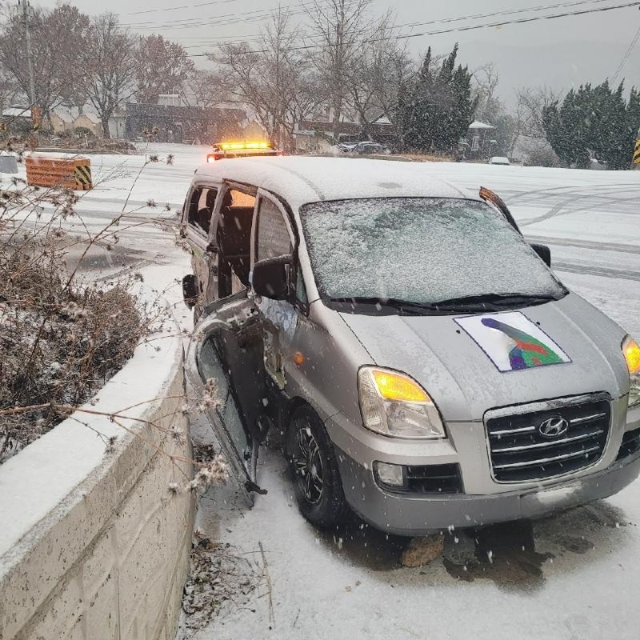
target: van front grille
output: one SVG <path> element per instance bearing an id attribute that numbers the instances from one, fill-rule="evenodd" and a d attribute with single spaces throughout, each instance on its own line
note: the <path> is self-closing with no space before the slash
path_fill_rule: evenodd
<path id="1" fill-rule="evenodd" d="M 610 421 L 610 402 L 606 399 L 592 399 L 588 398 L 572 403 L 568 401 L 549 402 L 538 410 L 539 405 L 531 412 L 502 415 L 488 418 L 486 424 L 493 474 L 496 482 L 513 483 L 547 479 L 578 471 L 594 464 L 602 457 L 608 437 Z"/>

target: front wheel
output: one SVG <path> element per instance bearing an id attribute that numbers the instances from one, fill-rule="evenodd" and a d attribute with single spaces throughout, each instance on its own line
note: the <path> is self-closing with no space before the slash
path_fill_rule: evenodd
<path id="1" fill-rule="evenodd" d="M 294 410 L 287 433 L 287 455 L 291 475 L 299 508 L 306 519 L 316 526 L 324 528 L 332 527 L 343 521 L 348 510 L 334 448 L 319 416 L 307 405 Z"/>

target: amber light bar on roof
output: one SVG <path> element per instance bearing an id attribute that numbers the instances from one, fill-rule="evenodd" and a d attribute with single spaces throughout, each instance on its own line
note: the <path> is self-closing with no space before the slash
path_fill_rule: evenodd
<path id="1" fill-rule="evenodd" d="M 220 143 L 219 148 L 224 151 L 252 150 L 263 149 L 269 149 L 274 148 L 272 144 L 268 142 L 231 142 L 227 143 Z"/>

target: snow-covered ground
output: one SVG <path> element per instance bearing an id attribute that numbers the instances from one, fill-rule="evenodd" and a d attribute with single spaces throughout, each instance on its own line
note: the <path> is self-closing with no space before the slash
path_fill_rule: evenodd
<path id="1" fill-rule="evenodd" d="M 634 640 L 639 637 L 640 611 L 637 600 L 640 589 L 640 482 L 612 499 L 542 521 L 492 527 L 481 533 L 480 546 L 492 559 L 467 572 L 456 572 L 439 560 L 422 569 L 402 569 L 397 566 L 404 540 L 390 539 L 356 523 L 335 534 L 319 534 L 298 514 L 280 456 L 267 451 L 261 458 L 260 483 L 270 491 L 249 512 L 231 484 L 210 490 L 201 503 L 199 526 L 208 537 L 232 545 L 233 552 L 261 562 L 260 543 L 264 550 L 272 587 L 270 599 L 265 580 L 250 602 L 228 603 L 223 614 L 197 636 L 198 640 L 254 638 L 307 639 L 377 638 L 438 640 L 464 638 L 574 640 Z M 605 311 L 639 338 L 640 332 L 640 172 L 598 172 L 456 164 L 425 165 L 425 171 L 470 188 L 489 187 L 504 197 L 528 238 L 550 244 L 557 273 L 566 284 Z M 194 170 L 205 157 L 207 148 L 152 144 L 146 152 L 160 155 L 160 162 L 143 168 L 144 156 L 91 156 L 96 189 L 84 196 L 78 208 L 87 226 L 96 232 L 122 211 L 128 196 L 129 224 L 162 215 L 175 220 L 175 214 L 160 209 L 167 202 L 173 210 L 181 206 Z M 95 269 L 110 273 L 135 264 L 157 288 L 176 287 L 188 268 L 188 257 L 174 246 L 172 236 L 149 224 L 122 230 L 116 253 L 96 256 Z M 144 206 L 150 198 L 157 202 L 158 210 Z M 166 165 L 167 154 L 174 154 L 174 164 Z"/>

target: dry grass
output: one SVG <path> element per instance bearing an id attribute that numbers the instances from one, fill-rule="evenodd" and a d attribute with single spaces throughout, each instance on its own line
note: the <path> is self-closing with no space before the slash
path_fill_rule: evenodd
<path id="1" fill-rule="evenodd" d="M 146 310 L 130 292 L 130 282 L 125 280 L 103 287 L 78 283 L 76 276 L 65 271 L 65 250 L 61 247 L 62 221 L 75 215 L 76 195 L 71 192 L 36 190 L 15 181 L 13 188 L 0 192 L 0 411 L 36 405 L 48 405 L 36 411 L 3 416 L 0 426 L 0 462 L 42 435 L 67 416 L 56 409 L 56 405 L 77 406 L 89 400 L 96 392 L 130 358 L 149 326 Z M 48 222 L 38 225 L 33 222 L 40 219 L 45 205 L 53 210 Z"/>
<path id="2" fill-rule="evenodd" d="M 65 417 L 58 414 L 54 404 L 79 405 L 90 399 L 96 392 L 129 359 L 144 333 L 146 324 L 143 312 L 130 292 L 126 282 L 104 289 L 93 286 L 67 286 L 64 272 L 60 269 L 61 256 L 43 253 L 36 257 L 28 243 L 20 243 L 0 251 L 0 409 L 46 404 L 52 406 L 37 412 L 4 418 L 0 427 L 0 460 L 6 447 L 22 448 L 50 429 Z"/>
<path id="3" fill-rule="evenodd" d="M 395 159 L 405 159 L 414 162 L 454 162 L 454 158 L 451 156 L 442 155 L 426 154 L 422 154 L 408 153 L 406 154 L 402 154 L 398 156 L 391 156 Z"/>

